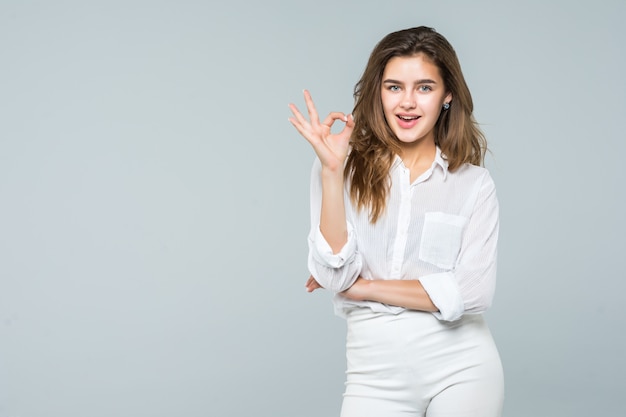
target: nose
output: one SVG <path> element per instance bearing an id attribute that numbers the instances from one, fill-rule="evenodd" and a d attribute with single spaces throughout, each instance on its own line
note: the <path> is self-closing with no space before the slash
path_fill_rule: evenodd
<path id="1" fill-rule="evenodd" d="M 402 100 L 401 107 L 405 109 L 411 109 L 416 107 L 416 101 L 415 96 L 413 93 L 413 91 L 407 90 L 404 95 L 403 99 Z"/>

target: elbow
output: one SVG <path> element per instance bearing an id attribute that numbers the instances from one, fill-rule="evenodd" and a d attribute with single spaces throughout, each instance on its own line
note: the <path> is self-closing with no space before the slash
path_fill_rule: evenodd
<path id="1" fill-rule="evenodd" d="M 483 313 L 490 309 L 492 305 L 492 300 L 490 299 L 488 300 L 480 300 L 476 302 L 466 303 L 464 313 L 467 314 L 478 314 Z"/>
<path id="2" fill-rule="evenodd" d="M 483 268 L 477 269 L 472 273 L 465 276 L 460 285 L 460 290 L 463 301 L 464 308 L 464 312 L 470 314 L 477 314 L 482 313 L 491 308 L 495 294 L 496 284 L 496 264 L 493 262 Z"/>
<path id="3" fill-rule="evenodd" d="M 495 285 L 486 285 L 485 288 L 480 289 L 469 296 L 464 298 L 464 307 L 465 313 L 472 314 L 477 314 L 482 313 L 486 311 L 492 307 L 495 291 Z"/>
<path id="4" fill-rule="evenodd" d="M 334 293 L 340 293 L 350 288 L 358 278 L 359 274 L 360 268 L 351 269 L 345 268 L 340 269 L 318 268 L 311 268 L 311 273 L 321 286 Z"/>
<path id="5" fill-rule="evenodd" d="M 330 266 L 318 263 L 311 259 L 309 265 L 309 270 L 311 274 L 322 287 L 334 293 L 343 292 L 352 286 L 360 274 L 361 268 L 361 262 L 359 257 L 357 257 L 350 263 L 338 268 L 328 267 Z"/>

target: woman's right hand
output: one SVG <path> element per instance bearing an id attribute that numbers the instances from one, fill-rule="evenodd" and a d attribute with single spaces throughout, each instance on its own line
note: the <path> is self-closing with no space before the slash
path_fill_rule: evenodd
<path id="1" fill-rule="evenodd" d="M 315 291 L 317 289 L 323 289 L 323 288 L 319 283 L 311 274 L 310 276 L 307 281 L 306 280 L 305 287 L 308 293 Z"/>
<path id="2" fill-rule="evenodd" d="M 323 168 L 336 172 L 343 170 L 344 163 L 348 153 L 349 143 L 350 136 L 354 127 L 354 120 L 351 114 L 347 116 L 343 113 L 339 112 L 331 112 L 321 124 L 318 114 L 309 92 L 304 89 L 304 96 L 309 116 L 310 121 L 303 116 L 294 104 L 288 104 L 294 116 L 289 118 L 289 120 L 302 136 L 310 143 L 321 162 Z M 339 133 L 335 134 L 331 133 L 332 125 L 338 120 L 345 122 L 345 126 Z"/>

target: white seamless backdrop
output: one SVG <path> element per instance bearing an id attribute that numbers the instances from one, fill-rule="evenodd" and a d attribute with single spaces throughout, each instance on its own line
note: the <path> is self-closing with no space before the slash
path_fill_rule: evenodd
<path id="1" fill-rule="evenodd" d="M 329 293 L 305 294 L 308 217 L 308 179 L 314 153 L 287 121 L 289 101 L 302 105 L 301 89 L 310 89 L 321 113 L 351 110 L 353 88 L 375 43 L 390 31 L 418 25 L 434 26 L 455 45 L 475 100 L 476 115 L 488 137 L 492 151 L 487 162 L 497 185 L 502 210 L 498 287 L 494 307 L 486 314 L 503 357 L 507 389 L 504 417 L 621 416 L 626 412 L 621 398 L 626 376 L 623 298 L 626 274 L 621 266 L 626 232 L 624 115 L 626 111 L 626 60 L 624 51 L 626 3 L 616 0 L 488 1 L 275 1 L 16 1 L 0 0 L 0 417 L 338 416 L 344 379 L 344 322 L 333 315 Z"/>

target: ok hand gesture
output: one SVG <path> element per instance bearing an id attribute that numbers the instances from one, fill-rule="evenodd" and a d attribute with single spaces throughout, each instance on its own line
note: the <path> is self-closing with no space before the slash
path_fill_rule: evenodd
<path id="1" fill-rule="evenodd" d="M 310 122 L 303 116 L 294 104 L 288 104 L 294 116 L 288 119 L 302 136 L 310 143 L 321 162 L 323 167 L 334 172 L 342 170 L 348 151 L 350 136 L 354 127 L 354 120 L 351 114 L 347 116 L 343 113 L 339 112 L 331 112 L 326 118 L 323 123 L 320 123 L 318 114 L 309 92 L 304 89 L 304 96 L 309 116 Z M 338 119 L 346 123 L 342 131 L 336 134 L 331 134 L 331 127 Z"/>

